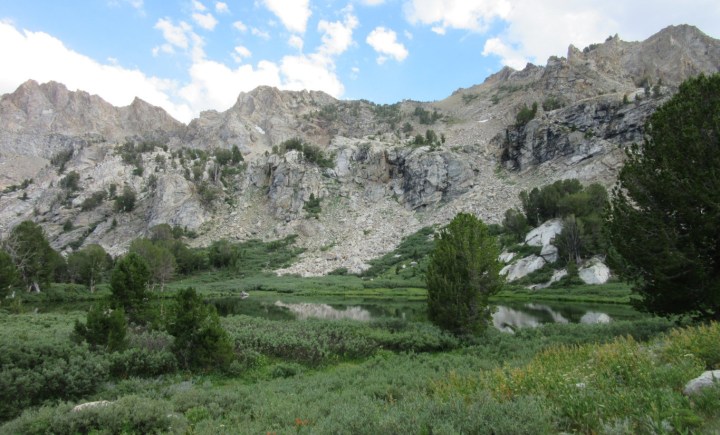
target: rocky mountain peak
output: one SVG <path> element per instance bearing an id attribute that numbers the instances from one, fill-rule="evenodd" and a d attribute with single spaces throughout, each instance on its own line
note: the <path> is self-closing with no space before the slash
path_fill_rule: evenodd
<path id="1" fill-rule="evenodd" d="M 354 272 L 364 268 L 367 260 L 390 250 L 405 236 L 424 226 L 447 223 L 459 211 L 473 212 L 487 222 L 499 222 L 506 209 L 518 206 L 518 192 L 566 178 L 611 185 L 623 163 L 625 146 L 642 140 L 645 120 L 691 75 L 717 72 L 720 67 L 720 42 L 689 26 L 669 27 L 643 42 L 626 42 L 616 35 L 582 49 L 570 46 L 566 57 L 551 57 L 545 66 L 527 64 L 521 71 L 506 67 L 478 85 L 458 90 L 444 100 L 428 103 L 409 101 L 381 106 L 367 101 L 342 101 L 320 91 L 285 91 L 265 85 L 239 95 L 234 105 L 225 111 L 207 110 L 186 126 L 171 118 L 164 110 L 137 98 L 128 106 L 116 108 L 98 97 L 54 83 L 26 82 L 14 92 L 0 97 L 0 187 L 16 185 L 0 196 L 0 232 L 25 218 L 42 222 L 55 247 L 69 250 L 86 243 L 100 243 L 113 254 L 121 253 L 132 239 L 163 222 L 198 232 L 192 244 L 205 245 L 217 239 L 279 238 L 293 233 L 307 251 L 287 273 L 317 274 L 344 267 Z M 137 207 L 130 213 L 117 213 L 109 199 L 97 200 L 112 188 L 132 188 L 137 194 Z M 78 191 L 67 192 L 58 181 L 72 170 L 80 174 Z M 277 144 L 298 136 L 313 147 L 287 152 Z M 230 163 L 215 149 L 237 146 L 245 157 Z M 62 166 L 48 163 L 50 158 L 59 154 L 69 158 Z M 317 202 L 314 213 L 307 212 L 312 197 Z"/>

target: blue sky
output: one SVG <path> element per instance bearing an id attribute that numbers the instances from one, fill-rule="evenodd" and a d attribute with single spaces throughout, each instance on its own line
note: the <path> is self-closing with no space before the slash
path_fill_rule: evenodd
<path id="1" fill-rule="evenodd" d="M 241 93 L 263 84 L 286 89 L 319 89 L 341 99 L 366 99 L 379 103 L 391 103 L 405 99 L 428 101 L 445 98 L 458 88 L 476 85 L 505 65 L 520 69 L 528 62 L 544 65 L 550 55 L 565 56 L 569 43 L 581 48 L 617 33 L 624 40 L 642 40 L 670 24 L 693 24 L 712 37 L 720 38 L 720 3 L 716 0 L 624 0 L 223 0 L 3 0 L 0 5 L 0 93 L 11 92 L 27 79 L 60 81 L 73 90 L 80 89 L 99 95 L 114 105 L 127 105 L 137 96 L 166 110 L 185 123 L 205 109 L 227 110 Z"/>

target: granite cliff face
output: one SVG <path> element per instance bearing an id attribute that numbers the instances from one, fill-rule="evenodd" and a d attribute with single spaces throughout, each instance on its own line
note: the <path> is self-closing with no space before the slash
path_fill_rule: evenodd
<path id="1" fill-rule="evenodd" d="M 720 71 L 720 43 L 690 26 L 669 27 L 643 42 L 624 42 L 616 36 L 581 50 L 570 47 L 566 58 L 550 57 L 546 66 L 529 65 L 520 72 L 505 68 L 475 87 L 458 90 L 445 100 L 429 103 L 406 101 L 391 105 L 377 105 L 367 101 L 339 101 L 321 92 L 292 92 L 263 87 L 239 95 L 235 105 L 224 112 L 206 111 L 186 126 L 174 120 L 162 110 L 137 99 L 129 106 L 118 108 L 82 91 L 69 91 L 62 84 L 28 82 L 0 100 L 0 234 L 26 218 L 42 223 L 54 247 L 67 251 L 89 243 L 100 243 L 113 254 L 122 253 L 133 238 L 146 234 L 152 226 L 166 222 L 198 233 L 190 242 L 201 246 L 218 239 L 276 238 L 298 233 L 298 242 L 308 249 L 299 262 L 283 273 L 320 274 L 343 266 L 354 272 L 366 268 L 366 261 L 392 249 L 403 237 L 426 225 L 447 223 L 458 211 L 469 211 L 490 222 L 499 222 L 505 209 L 517 205 L 519 191 L 568 177 L 611 184 L 623 162 L 623 147 L 643 139 L 643 123 L 689 76 Z M 127 189 L 136 193 L 136 207 L 130 212 L 118 212 L 113 199 Z M 283 150 L 282 142 L 295 136 L 316 147 L 312 150 Z M 220 151 L 237 146 L 245 162 L 229 161 Z M 538 104 L 533 116 L 518 122 L 517 113 Z M 74 172 L 78 174 L 77 187 L 68 188 L 65 179 Z M 319 198 L 320 212 L 308 212 L 310 198 Z"/>

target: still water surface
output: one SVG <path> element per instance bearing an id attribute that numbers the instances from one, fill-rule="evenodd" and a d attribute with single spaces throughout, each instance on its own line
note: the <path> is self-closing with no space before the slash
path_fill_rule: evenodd
<path id="1" fill-rule="evenodd" d="M 314 318 L 321 319 L 368 321 L 384 317 L 395 317 L 415 321 L 426 321 L 426 303 L 411 301 L 400 304 L 386 304 L 379 302 L 356 304 L 331 303 L 285 302 L 281 300 L 265 301 L 261 304 L 249 304 L 247 300 L 239 300 L 235 298 L 213 301 L 221 315 L 242 314 L 278 319 L 291 319 L 302 320 Z M 510 303 L 497 305 L 491 319 L 493 324 L 499 331 L 510 332 L 521 328 L 536 327 L 550 323 L 569 323 L 600 324 L 622 319 L 637 318 L 640 314 L 625 306 L 554 303 Z"/>

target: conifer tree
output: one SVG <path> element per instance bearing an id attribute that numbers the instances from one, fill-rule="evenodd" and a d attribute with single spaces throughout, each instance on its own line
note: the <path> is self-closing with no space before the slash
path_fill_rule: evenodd
<path id="1" fill-rule="evenodd" d="M 498 259 L 499 253 L 495 238 L 490 235 L 487 226 L 473 215 L 461 212 L 435 238 L 435 248 L 431 254 L 426 276 L 426 281 L 428 292 L 428 312 L 430 320 L 442 328 L 457 334 L 467 334 L 483 332 L 491 313 L 488 303 L 488 298 L 499 290 L 502 284 L 502 279 L 499 275 L 500 265 Z"/>
<path id="2" fill-rule="evenodd" d="M 696 318 L 712 318 L 720 320 L 720 74 L 708 77 L 701 75 L 682 84 L 677 94 L 654 113 L 646 124 L 646 139 L 642 145 L 635 145 L 629 149 L 627 162 L 621 171 L 612 202 L 612 208 L 608 223 L 612 244 L 624 260 L 623 275 L 635 283 L 634 291 L 640 295 L 639 307 L 658 315 L 688 314 Z"/>

